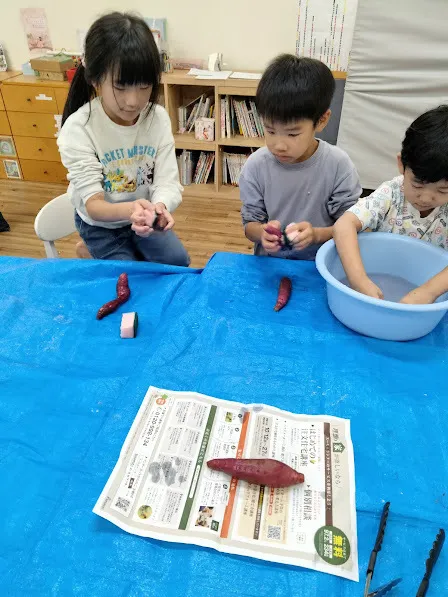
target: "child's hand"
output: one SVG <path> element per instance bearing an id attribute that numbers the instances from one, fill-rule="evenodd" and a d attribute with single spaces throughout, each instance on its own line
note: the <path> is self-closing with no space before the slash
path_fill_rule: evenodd
<path id="1" fill-rule="evenodd" d="M 265 251 L 269 254 L 273 254 L 281 250 L 281 242 L 279 236 L 268 232 L 266 230 L 267 227 L 275 228 L 281 231 L 281 225 L 279 221 L 271 221 L 266 224 L 262 225 L 261 239 L 261 243 Z"/>
<path id="2" fill-rule="evenodd" d="M 431 290 L 427 288 L 423 285 L 411 291 L 401 299 L 400 303 L 407 304 L 430 304 L 434 303 L 437 297 Z"/>
<path id="3" fill-rule="evenodd" d="M 131 204 L 132 210 L 130 217 L 131 227 L 136 234 L 142 237 L 148 237 L 154 230 L 153 225 L 156 215 L 156 208 L 152 203 L 144 199 L 138 199 Z"/>
<path id="4" fill-rule="evenodd" d="M 167 231 L 173 228 L 174 224 L 174 218 L 166 208 L 165 204 L 159 202 L 155 204 L 155 210 L 157 217 L 157 228 L 164 231 Z"/>
<path id="5" fill-rule="evenodd" d="M 354 282 L 350 282 L 351 288 L 365 295 L 375 298 L 380 299 L 385 299 L 382 291 L 368 276 L 364 276 L 366 277 Z"/>
<path id="6" fill-rule="evenodd" d="M 303 250 L 312 244 L 315 244 L 317 241 L 316 237 L 315 230 L 312 225 L 308 222 L 301 222 L 299 223 L 291 223 L 286 227 L 285 232 L 287 236 L 290 241 L 294 245 L 294 249 L 299 250 Z"/>

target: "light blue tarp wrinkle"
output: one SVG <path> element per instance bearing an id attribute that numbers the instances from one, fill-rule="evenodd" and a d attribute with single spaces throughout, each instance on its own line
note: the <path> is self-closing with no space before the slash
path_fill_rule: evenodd
<path id="1" fill-rule="evenodd" d="M 172 596 L 281 597 L 312 596 L 353 597 L 362 594 L 362 585 L 303 569 L 218 553 L 208 549 L 149 540 L 127 534 L 91 511 L 117 459 L 124 440 L 149 385 L 200 392 L 225 399 L 266 403 L 294 412 L 349 417 L 355 453 L 360 575 L 362 583 L 384 501 L 391 500 L 391 511 L 372 589 L 400 575 L 404 579 L 393 596 L 414 596 L 425 569 L 425 561 L 439 526 L 448 526 L 448 462 L 447 367 L 448 323 L 446 319 L 432 334 L 416 342 L 397 344 L 361 337 L 339 324 L 327 309 L 324 284 L 312 264 L 221 253 L 214 256 L 203 271 L 150 264 L 60 260 L 0 259 L 0 502 L 0 594 L 13 597 L 58 595 L 144 597 Z M 115 297 L 116 280 L 122 271 L 128 271 L 132 295 L 125 307 L 101 321 L 94 319 L 99 306 Z M 432 577 L 429 595 L 448 595 L 448 549 L 446 545 Z M 119 339 L 121 312 L 138 311 L 139 331 L 135 340 Z M 284 274 L 293 280 L 293 295 L 287 307 L 277 314 L 273 310 L 279 281 Z"/>

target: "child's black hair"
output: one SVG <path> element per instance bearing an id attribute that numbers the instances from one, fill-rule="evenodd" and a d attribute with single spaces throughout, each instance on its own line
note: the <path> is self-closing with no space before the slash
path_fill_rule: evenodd
<path id="1" fill-rule="evenodd" d="M 286 54 L 282 54 L 272 61 L 264 73 L 257 89 L 256 101 L 257 109 L 262 117 L 272 123 L 288 124 L 303 119 L 312 120 L 315 126 L 329 108 L 332 100 L 335 88 L 334 78 L 329 68 L 322 62 L 314 59 Z"/>
<path id="2" fill-rule="evenodd" d="M 448 179 L 448 105 L 442 105 L 434 109 L 427 111 L 416 119 L 407 130 L 402 145 L 401 157 L 404 168 L 409 168 L 417 179 L 424 183 L 433 183 Z"/>
<path id="3" fill-rule="evenodd" d="M 66 121 L 68 117 L 89 101 L 95 96 L 94 86 L 101 84 L 110 72 L 112 74 L 114 83 L 118 85 L 152 85 L 149 109 L 158 101 L 161 73 L 161 65 L 160 56 L 153 35 L 145 21 L 138 16 L 128 13 L 112 12 L 101 17 L 93 23 L 88 32 L 85 39 L 84 65 L 79 65 L 71 85 L 63 113 L 62 124 Z"/>

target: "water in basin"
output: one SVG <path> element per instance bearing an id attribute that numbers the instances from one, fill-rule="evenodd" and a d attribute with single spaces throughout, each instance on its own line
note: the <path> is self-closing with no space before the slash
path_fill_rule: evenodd
<path id="1" fill-rule="evenodd" d="M 401 277 L 389 274 L 380 273 L 376 274 L 372 274 L 368 273 L 369 277 L 376 285 L 380 287 L 384 295 L 384 299 L 393 302 L 400 302 L 401 299 L 412 290 L 416 289 L 416 285 Z M 349 287 L 350 287 L 346 276 L 341 280 L 341 283 Z"/>

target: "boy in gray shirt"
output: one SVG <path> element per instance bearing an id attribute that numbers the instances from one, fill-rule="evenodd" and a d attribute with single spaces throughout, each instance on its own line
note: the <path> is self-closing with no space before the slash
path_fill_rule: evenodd
<path id="1" fill-rule="evenodd" d="M 356 203 L 362 191 L 357 172 L 348 155 L 341 149 L 315 138 L 315 133 L 323 131 L 331 115 L 330 106 L 335 87 L 333 75 L 326 65 L 317 60 L 284 54 L 275 59 L 265 71 L 258 87 L 256 101 L 258 111 L 264 122 L 266 145 L 251 155 L 243 169 L 240 179 L 240 194 L 243 205 L 241 211 L 246 237 L 255 243 L 254 254 L 297 259 L 313 260 L 320 245 L 333 237 L 333 224 L 349 208 Z M 282 240 L 265 229 L 269 226 L 284 230 L 291 245 L 288 249 Z"/>

